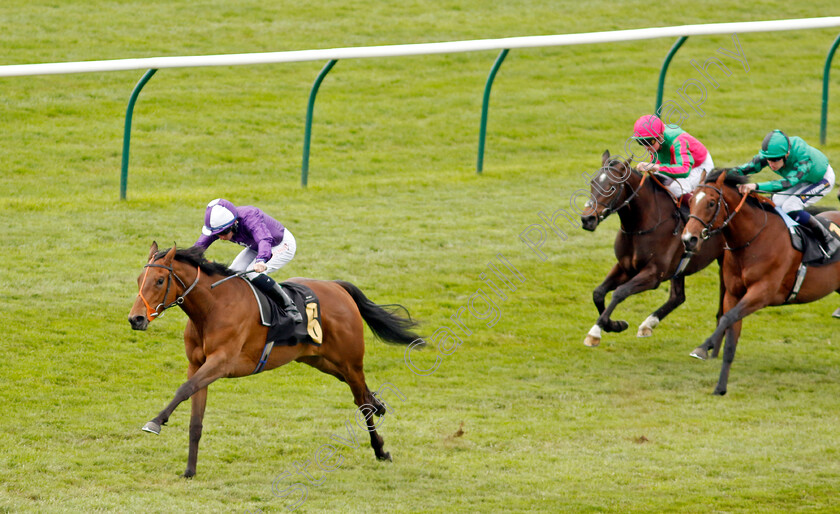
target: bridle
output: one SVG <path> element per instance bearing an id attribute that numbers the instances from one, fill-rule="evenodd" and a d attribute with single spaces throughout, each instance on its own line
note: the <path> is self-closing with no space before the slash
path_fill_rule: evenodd
<path id="1" fill-rule="evenodd" d="M 616 192 L 610 205 L 605 206 L 601 213 L 597 215 L 599 223 L 603 222 L 608 216 L 621 210 L 629 205 L 640 193 L 648 176 L 647 172 L 642 177 L 637 188 L 634 189 L 628 184 L 626 179 L 620 182 L 620 189 Z M 624 234 L 634 235 L 643 235 L 652 232 L 658 228 L 668 218 L 662 218 L 661 213 L 658 209 L 658 197 L 654 194 L 654 198 L 657 205 L 657 210 L 660 214 L 659 221 L 651 228 L 639 231 L 627 232 L 622 225 L 621 230 Z M 629 189 L 631 192 L 624 201 L 619 200 L 625 192 L 625 188 Z M 601 203 L 595 200 L 596 207 Z M 620 205 L 614 205 L 620 202 Z M 628 166 L 626 163 L 622 165 Z M 614 186 L 617 184 L 610 184 Z"/>
<path id="2" fill-rule="evenodd" d="M 194 282 L 188 287 L 178 275 L 174 271 L 173 267 L 154 263 L 154 257 L 144 266 L 146 270 L 139 290 L 138 295 L 142 300 L 146 307 L 149 321 L 162 316 L 166 310 L 177 305 L 183 304 L 185 297 L 192 291 L 199 281 L 201 269 L 197 266 L 197 274 Z M 161 303 L 157 305 L 157 307 L 153 309 L 142 293 L 149 271 L 153 267 L 162 268 L 168 271 L 166 290 Z M 165 303 L 169 293 L 173 275 L 184 290 L 183 295 L 177 296 L 174 301 L 167 305 Z"/>
<path id="3" fill-rule="evenodd" d="M 711 189 L 719 195 L 715 206 L 715 210 L 708 223 L 693 213 L 689 213 L 689 219 L 695 219 L 704 227 L 699 236 L 704 240 L 707 240 L 713 236 L 723 231 L 730 223 L 734 217 L 741 209 L 750 193 L 743 195 L 739 203 L 730 214 L 728 203 L 723 201 L 723 192 L 722 190 L 707 184 L 699 184 L 696 189 L 705 188 Z M 751 239 L 747 243 L 736 248 L 732 248 L 726 245 L 725 250 L 735 250 L 747 247 L 756 239 L 766 226 L 767 222 L 767 213 L 762 209 L 765 215 L 765 223 Z M 725 218 L 719 227 L 715 228 L 713 225 L 719 214 L 721 209 L 722 204 L 725 212 Z"/>
<path id="4" fill-rule="evenodd" d="M 601 213 L 597 215 L 599 223 L 603 221 L 614 212 L 616 212 L 628 206 L 631 201 L 637 196 L 644 183 L 645 177 L 643 177 L 637 189 L 633 190 L 632 187 L 628 186 L 626 179 L 620 182 L 620 189 L 616 192 L 610 205 L 605 206 Z M 622 205 L 615 206 L 620 200 L 625 191 L 625 187 L 630 188 L 631 194 L 620 204 Z M 601 203 L 595 200 L 595 208 Z M 627 164 L 622 163 L 623 166 L 627 167 Z M 611 186 L 615 186 L 615 184 L 611 184 Z"/>

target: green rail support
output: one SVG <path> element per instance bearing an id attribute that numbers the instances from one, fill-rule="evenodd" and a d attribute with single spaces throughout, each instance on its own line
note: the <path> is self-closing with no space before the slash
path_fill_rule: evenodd
<path id="1" fill-rule="evenodd" d="M 311 130 L 314 107 L 315 99 L 319 88 L 322 82 L 325 77 L 337 62 L 337 60 L 330 60 L 321 71 L 317 77 L 311 89 L 309 97 L 306 118 L 301 179 L 302 186 L 306 187 L 308 183 L 309 159 L 311 136 Z"/>
<path id="2" fill-rule="evenodd" d="M 480 174 L 483 169 L 484 151 L 485 147 L 486 131 L 490 94 L 493 82 L 498 71 L 501 65 L 508 53 L 510 49 L 503 49 L 499 54 L 492 67 L 487 79 L 484 92 L 481 117 L 477 163 L 477 173 Z"/>
<path id="3" fill-rule="evenodd" d="M 656 101 L 655 110 L 654 112 L 658 115 L 662 104 L 664 85 L 667 70 L 673 57 L 683 44 L 687 40 L 688 36 L 681 36 L 675 43 L 667 54 L 660 71 Z"/>
<path id="4" fill-rule="evenodd" d="M 149 69 L 143 76 L 137 84 L 131 94 L 126 112 L 124 134 L 121 171 L 120 198 L 122 200 L 126 199 L 128 168 L 129 157 L 130 137 L 132 119 L 134 106 L 141 90 L 150 79 L 156 73 L 157 69 Z"/>
<path id="5" fill-rule="evenodd" d="M 826 141 L 828 106 L 829 77 L 831 64 L 835 53 L 840 43 L 840 35 L 838 35 L 828 53 L 824 69 L 822 103 L 820 133 L 820 144 L 824 145 Z"/>

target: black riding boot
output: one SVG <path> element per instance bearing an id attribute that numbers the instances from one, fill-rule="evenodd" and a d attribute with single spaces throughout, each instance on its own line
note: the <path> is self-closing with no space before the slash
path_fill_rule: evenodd
<path id="1" fill-rule="evenodd" d="M 297 323 L 302 322 L 302 317 L 293 301 L 280 284 L 279 284 L 266 274 L 260 274 L 251 280 L 251 283 L 258 287 L 262 291 L 280 305 L 282 305 L 285 312 Z"/>
<path id="2" fill-rule="evenodd" d="M 840 240 L 828 231 L 828 230 L 816 217 L 812 215 L 806 224 L 817 237 L 824 253 L 828 256 L 833 255 L 840 245 Z"/>

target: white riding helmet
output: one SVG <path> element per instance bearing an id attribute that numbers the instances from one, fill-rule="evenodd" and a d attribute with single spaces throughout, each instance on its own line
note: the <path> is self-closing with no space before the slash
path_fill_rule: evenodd
<path id="1" fill-rule="evenodd" d="M 230 202 L 223 199 L 219 198 L 211 201 L 206 208 L 204 225 L 201 232 L 206 236 L 216 235 L 225 231 L 236 222 L 239 217 L 236 207 Z"/>

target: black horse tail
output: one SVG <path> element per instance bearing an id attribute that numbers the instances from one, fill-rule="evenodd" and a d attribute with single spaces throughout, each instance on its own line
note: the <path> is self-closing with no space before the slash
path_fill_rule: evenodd
<path id="1" fill-rule="evenodd" d="M 402 344 L 410 344 L 417 341 L 417 346 L 426 345 L 421 337 L 412 332 L 411 328 L 417 326 L 417 322 L 412 320 L 406 308 L 397 304 L 379 305 L 369 300 L 357 286 L 345 281 L 335 281 L 350 294 L 357 306 L 362 317 L 377 338 L 387 342 Z M 401 309 L 405 312 L 407 317 L 402 317 L 395 312 Z M 394 309 L 386 310 L 389 306 Z"/>

